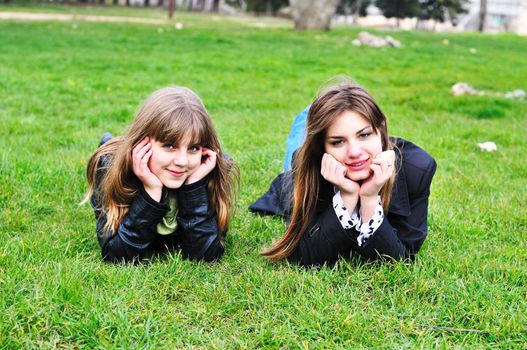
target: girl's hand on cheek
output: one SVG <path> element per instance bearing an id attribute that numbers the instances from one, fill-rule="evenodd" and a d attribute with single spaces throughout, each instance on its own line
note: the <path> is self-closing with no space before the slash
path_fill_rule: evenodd
<path id="1" fill-rule="evenodd" d="M 207 148 L 203 147 L 202 150 L 202 161 L 201 163 L 194 173 L 190 175 L 187 179 L 186 183 L 191 184 L 199 181 L 207 176 L 216 167 L 217 161 L 217 153 Z"/>
<path id="2" fill-rule="evenodd" d="M 140 142 L 132 151 L 132 158 L 133 172 L 140 180 L 142 182 L 145 189 L 153 199 L 160 200 L 163 185 L 157 176 L 152 173 L 148 165 L 148 163 L 153 153 L 152 146 L 148 137 Z"/>
<path id="3" fill-rule="evenodd" d="M 381 189 L 384 185 L 390 179 L 394 172 L 394 168 L 395 154 L 393 150 L 389 150 L 380 153 L 372 160 L 372 164 L 370 166 L 372 173 L 361 185 L 359 193 L 360 197 L 374 197 L 378 196 Z"/>
<path id="4" fill-rule="evenodd" d="M 359 192 L 360 187 L 358 183 L 349 179 L 345 177 L 346 171 L 346 167 L 335 159 L 333 156 L 328 153 L 324 153 L 321 163 L 321 175 L 329 182 L 338 187 L 340 191 L 346 193 L 351 194 L 355 194 Z"/>

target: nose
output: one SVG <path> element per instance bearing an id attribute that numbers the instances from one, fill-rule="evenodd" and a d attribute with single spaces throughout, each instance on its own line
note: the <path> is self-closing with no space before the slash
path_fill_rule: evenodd
<path id="1" fill-rule="evenodd" d="M 174 153 L 174 157 L 173 161 L 176 166 L 184 168 L 185 167 L 188 165 L 188 159 L 186 150 L 181 149 L 177 149 Z"/>
<path id="2" fill-rule="evenodd" d="M 348 145 L 346 154 L 348 158 L 359 158 L 362 154 L 362 149 L 360 146 L 358 142 L 349 142 Z"/>

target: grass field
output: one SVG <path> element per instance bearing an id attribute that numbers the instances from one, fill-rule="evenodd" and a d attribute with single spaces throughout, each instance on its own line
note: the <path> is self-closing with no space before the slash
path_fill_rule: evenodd
<path id="1" fill-rule="evenodd" d="M 161 26 L 78 22 L 0 22 L 0 161 L 0 349 L 33 348 L 437 348 L 527 348 L 527 161 L 527 102 L 487 96 L 452 97 L 450 87 L 461 80 L 479 89 L 501 92 L 527 88 L 527 38 L 510 35 L 442 34 L 415 32 L 389 32 L 404 45 L 402 49 L 374 49 L 350 45 L 360 28 L 339 28 L 330 32 L 294 32 L 287 28 L 254 28 L 249 22 L 178 13 L 176 19 Z M 357 261 L 338 263 L 336 267 L 306 270 L 285 264 L 270 264 L 259 257 L 257 253 L 285 230 L 280 219 L 253 216 L 246 210 L 282 168 L 285 141 L 292 118 L 310 102 L 323 82 L 338 74 L 347 74 L 371 91 L 388 116 L 391 134 L 402 136 L 426 148 L 437 160 L 438 169 L 432 188 L 428 238 L 414 263 L 362 264 Z M 214 120 L 226 151 L 236 159 L 242 172 L 241 190 L 223 261 L 217 264 L 192 263 L 174 254 L 140 266 L 116 266 L 103 263 L 95 236 L 94 216 L 89 206 L 78 206 L 85 190 L 85 165 L 104 131 L 122 134 L 142 100 L 155 89 L 172 84 L 187 86 L 199 93 Z M 499 146 L 496 153 L 480 153 L 477 142 L 493 141 Z M 125 15 L 155 17 L 154 13 L 136 14 L 130 9 Z M 175 30 L 174 21 L 183 21 L 184 30 Z M 0 11 L 25 10 L 2 5 Z"/>

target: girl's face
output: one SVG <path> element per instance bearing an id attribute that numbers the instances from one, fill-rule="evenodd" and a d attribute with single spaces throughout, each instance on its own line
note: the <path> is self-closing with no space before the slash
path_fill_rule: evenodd
<path id="1" fill-rule="evenodd" d="M 369 121 L 354 111 L 346 111 L 339 115 L 328 129 L 325 138 L 325 152 L 330 154 L 338 161 L 347 167 L 346 177 L 353 181 L 363 180 L 369 177 L 371 172 L 370 167 L 372 161 L 378 154 L 382 152 L 382 143 L 380 133 L 376 133 Z"/>
<path id="2" fill-rule="evenodd" d="M 190 143 L 189 137 L 178 145 L 163 143 L 151 138 L 152 148 L 152 154 L 148 164 L 152 173 L 157 176 L 164 186 L 170 189 L 176 189 L 182 186 L 185 182 L 187 178 L 197 170 L 201 163 L 202 155 L 202 149 L 201 145 L 193 144 Z"/>

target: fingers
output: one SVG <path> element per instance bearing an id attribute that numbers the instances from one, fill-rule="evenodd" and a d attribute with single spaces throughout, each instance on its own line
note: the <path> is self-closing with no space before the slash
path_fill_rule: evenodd
<path id="1" fill-rule="evenodd" d="M 345 171 L 345 167 L 334 158 L 334 157 L 327 153 L 325 153 L 322 158 L 321 165 L 321 175 L 328 181 L 338 186 L 344 178 Z"/>
<path id="2" fill-rule="evenodd" d="M 324 154 L 322 158 L 321 165 L 321 175 L 327 180 L 328 180 L 329 170 L 329 162 L 327 158 L 327 154 Z"/>
<path id="3" fill-rule="evenodd" d="M 321 174 L 326 180 L 335 184 L 335 177 L 338 167 L 337 169 L 336 161 L 332 156 L 326 153 L 325 153 L 322 158 L 321 165 Z"/>
<path id="4" fill-rule="evenodd" d="M 202 156 L 206 156 L 213 157 L 215 159 L 217 157 L 217 153 L 214 151 L 208 148 L 204 147 L 202 147 Z"/>
<path id="5" fill-rule="evenodd" d="M 132 158 L 134 165 L 135 163 L 139 164 L 140 161 L 144 155 L 144 154 L 149 150 L 144 148 L 149 146 L 149 139 L 150 138 L 146 137 L 138 144 L 133 148 L 132 153 Z"/>
<path id="6" fill-rule="evenodd" d="M 147 144 L 138 150 L 133 157 L 133 163 L 137 165 L 139 165 L 143 164 L 148 161 L 149 157 L 152 153 L 151 145 L 152 144 L 148 143 Z"/>
<path id="7" fill-rule="evenodd" d="M 382 181 L 383 177 L 383 171 L 381 165 L 377 164 L 371 164 L 370 169 L 371 169 L 373 173 L 372 176 L 373 180 L 376 184 L 380 184 L 385 182 L 386 181 Z"/>
<path id="8" fill-rule="evenodd" d="M 383 178 L 387 179 L 392 176 L 395 166 L 395 154 L 393 150 L 389 150 L 379 153 L 372 161 L 372 166 L 376 165 L 380 166 L 380 172 L 377 173 L 378 176 L 382 176 Z"/>
<path id="9" fill-rule="evenodd" d="M 324 178 L 327 181 L 338 187 L 341 192 L 349 194 L 355 194 L 359 192 L 360 187 L 358 183 L 353 181 L 349 179 L 345 176 L 347 169 L 344 165 L 335 159 L 331 154 L 325 153 L 322 158 L 321 165 L 321 174 Z"/>
<path id="10" fill-rule="evenodd" d="M 132 154 L 132 165 L 134 173 L 140 178 L 149 173 L 150 171 L 148 167 L 148 163 L 153 152 L 151 143 L 149 142 L 149 138 L 145 138 L 133 149 Z"/>
<path id="11" fill-rule="evenodd" d="M 382 177 L 383 179 L 387 173 L 388 169 L 389 169 L 387 161 L 383 159 L 374 159 L 371 164 L 370 169 L 374 172 L 372 174 L 378 178 Z"/>
<path id="12" fill-rule="evenodd" d="M 203 163 L 207 172 L 206 174 L 210 173 L 210 171 L 212 171 L 216 165 L 217 161 L 217 153 L 207 148 L 202 148 L 202 156 L 206 156 L 204 163 Z"/>
<path id="13" fill-rule="evenodd" d="M 186 183 L 191 184 L 196 182 L 206 177 L 216 167 L 217 161 L 217 153 L 207 148 L 203 147 L 202 150 L 202 162 L 196 171 L 191 175 L 187 178 Z"/>
<path id="14" fill-rule="evenodd" d="M 134 155 L 141 150 L 144 146 L 148 144 L 149 142 L 150 141 L 148 137 L 146 137 L 133 148 L 132 155 Z"/>
<path id="15" fill-rule="evenodd" d="M 384 162 L 388 165 L 392 166 L 394 165 L 395 157 L 395 153 L 393 150 L 389 150 L 379 153 L 374 159 L 374 160 L 378 160 Z"/>
<path id="16" fill-rule="evenodd" d="M 395 166 L 394 167 L 395 154 L 392 150 L 379 153 L 373 160 L 370 168 L 372 172 L 372 175 L 369 181 L 365 182 L 365 187 L 362 193 L 364 195 L 368 195 L 377 194 L 384 185 L 390 178 L 393 175 Z"/>

